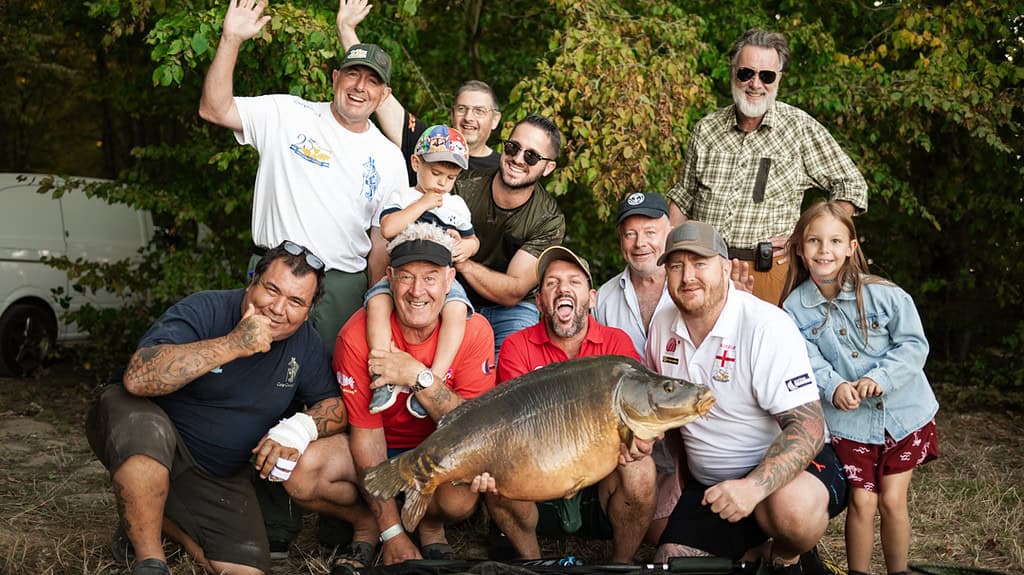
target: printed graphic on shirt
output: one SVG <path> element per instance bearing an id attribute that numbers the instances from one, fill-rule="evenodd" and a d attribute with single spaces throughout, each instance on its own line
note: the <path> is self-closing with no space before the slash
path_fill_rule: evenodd
<path id="1" fill-rule="evenodd" d="M 336 371 L 336 378 L 340 388 L 343 393 L 348 393 L 352 394 L 356 393 L 355 382 L 352 377 L 342 373 L 341 371 Z"/>
<path id="2" fill-rule="evenodd" d="M 481 366 L 483 375 L 490 374 L 495 367 L 495 365 L 487 360 L 484 360 Z"/>
<path id="3" fill-rule="evenodd" d="M 309 162 L 324 168 L 330 167 L 329 161 L 331 157 L 330 150 L 322 146 L 315 140 L 303 134 L 299 134 L 296 143 L 291 144 L 289 147 L 291 151 L 300 157 Z"/>
<path id="4" fill-rule="evenodd" d="M 366 162 L 362 164 L 363 169 L 362 182 L 363 183 L 361 193 L 367 200 L 372 200 L 377 192 L 381 182 L 381 177 L 376 167 L 374 157 L 369 157 Z"/>
<path id="5" fill-rule="evenodd" d="M 299 370 L 299 364 L 294 356 L 289 359 L 285 380 L 277 382 L 275 385 L 280 388 L 290 388 L 295 386 L 295 379 Z"/>
<path id="6" fill-rule="evenodd" d="M 679 363 L 679 359 L 677 351 L 678 345 L 677 339 L 673 337 L 669 339 L 666 345 L 665 350 L 660 361 L 665 364 L 678 365 Z"/>
<path id="7" fill-rule="evenodd" d="M 735 345 L 724 343 L 720 345 L 719 350 L 714 359 L 714 363 L 711 372 L 711 377 L 716 381 L 722 383 L 730 382 L 732 373 L 736 363 L 737 354 Z"/>
<path id="8" fill-rule="evenodd" d="M 800 388 L 811 384 L 813 380 L 810 378 L 809 374 L 805 373 L 785 381 L 786 386 L 788 391 L 794 391 Z"/>

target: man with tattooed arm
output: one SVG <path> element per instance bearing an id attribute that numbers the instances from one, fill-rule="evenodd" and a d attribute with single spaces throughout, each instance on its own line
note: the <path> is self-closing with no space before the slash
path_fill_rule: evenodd
<path id="1" fill-rule="evenodd" d="M 144 335 L 124 374 L 123 384 L 106 387 L 88 416 L 86 432 L 92 449 L 111 474 L 120 522 L 112 547 L 122 562 L 135 557 L 134 575 L 169 574 L 161 542 L 161 532 L 180 543 L 209 573 L 256 574 L 269 572 L 270 558 L 266 534 L 250 478 L 253 465 L 260 478 L 285 481 L 310 441 L 343 431 L 348 419 L 321 340 L 307 318 L 323 292 L 324 262 L 301 245 L 286 241 L 264 254 L 245 289 L 197 292 L 172 306 Z M 294 398 L 309 408 L 278 422 Z M 352 516 L 367 515 L 364 507 Z"/>
<path id="2" fill-rule="evenodd" d="M 656 561 L 679 556 L 713 555 L 745 560 L 764 559 L 758 573 L 801 574 L 800 555 L 812 549 L 826 530 L 829 519 L 845 507 L 846 482 L 834 453 L 827 444 L 825 424 L 805 344 L 794 324 L 780 309 L 736 288 L 730 282 L 731 264 L 725 243 L 713 225 L 689 220 L 671 231 L 657 265 L 665 265 L 669 295 L 675 305 L 657 310 L 650 324 L 645 363 L 657 372 L 710 386 L 717 402 L 707 416 L 681 428 L 687 471 L 680 498 L 660 538 Z M 622 456 L 626 460 L 643 456 L 649 445 Z"/>

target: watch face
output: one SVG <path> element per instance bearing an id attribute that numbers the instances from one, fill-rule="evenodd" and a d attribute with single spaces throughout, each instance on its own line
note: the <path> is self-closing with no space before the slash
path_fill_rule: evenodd
<path id="1" fill-rule="evenodd" d="M 423 388 L 428 387 L 432 385 L 434 381 L 433 374 L 428 370 L 418 373 L 416 384 Z"/>

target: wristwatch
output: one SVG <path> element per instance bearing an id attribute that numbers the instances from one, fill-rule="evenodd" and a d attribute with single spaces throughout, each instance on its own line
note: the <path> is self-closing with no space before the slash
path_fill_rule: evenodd
<path id="1" fill-rule="evenodd" d="M 415 384 L 411 388 L 413 394 L 429 387 L 434 384 L 434 374 L 428 369 L 422 371 L 417 375 Z"/>

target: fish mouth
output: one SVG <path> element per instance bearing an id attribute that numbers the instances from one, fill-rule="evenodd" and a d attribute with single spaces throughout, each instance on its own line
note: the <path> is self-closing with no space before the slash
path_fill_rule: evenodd
<path id="1" fill-rule="evenodd" d="M 699 416 L 704 417 L 711 409 L 716 401 L 714 397 L 711 394 L 710 390 L 705 390 L 698 399 L 695 408 L 695 410 Z"/>

